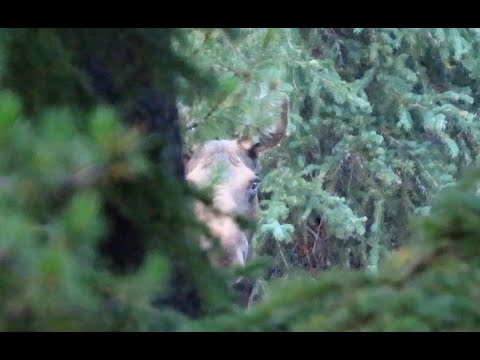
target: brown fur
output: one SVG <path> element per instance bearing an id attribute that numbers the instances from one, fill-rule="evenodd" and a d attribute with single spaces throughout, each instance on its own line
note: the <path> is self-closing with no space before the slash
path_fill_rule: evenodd
<path id="1" fill-rule="evenodd" d="M 197 186 L 205 186 L 211 178 L 215 165 L 222 164 L 224 168 L 224 178 L 222 182 L 214 186 L 213 210 L 198 202 L 195 206 L 195 212 L 199 219 L 209 226 L 211 234 L 219 239 L 225 254 L 219 257 L 212 256 L 212 262 L 218 266 L 244 265 L 248 256 L 249 246 L 247 236 L 234 220 L 232 216 L 241 215 L 254 220 L 258 213 L 258 200 L 256 196 L 251 201 L 249 198 L 251 186 L 257 177 L 253 168 L 253 161 L 246 160 L 246 151 L 234 140 L 223 140 L 221 141 L 210 141 L 197 151 L 187 165 L 187 180 Z M 211 247 L 210 243 L 204 241 L 204 247 Z"/>
<path id="2" fill-rule="evenodd" d="M 219 239 L 223 254 L 211 253 L 211 259 L 214 266 L 227 267 L 245 264 L 250 256 L 249 234 L 236 223 L 234 217 L 239 215 L 254 220 L 258 217 L 259 208 L 256 190 L 252 189 L 252 184 L 258 180 L 256 173 L 257 159 L 260 152 L 270 149 L 279 143 L 285 134 L 288 122 L 288 102 L 285 100 L 282 106 L 282 117 L 280 125 L 272 131 L 267 131 L 260 137 L 260 141 L 256 143 L 247 138 L 241 138 L 234 140 L 219 140 L 209 141 L 196 150 L 186 165 L 186 179 L 192 184 L 200 187 L 208 185 L 215 173 L 216 166 L 221 165 L 224 171 L 220 181 L 213 186 L 214 195 L 212 209 L 200 203 L 195 204 L 195 212 L 197 217 L 206 224 L 213 236 Z M 212 244 L 208 239 L 202 239 L 202 245 L 207 249 L 211 248 Z"/>

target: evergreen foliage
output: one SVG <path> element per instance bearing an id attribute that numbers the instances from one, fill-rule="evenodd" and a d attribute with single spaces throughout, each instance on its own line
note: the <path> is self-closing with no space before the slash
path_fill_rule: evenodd
<path id="1" fill-rule="evenodd" d="M 477 55 L 479 44 L 478 29 L 256 29 L 245 31 L 246 35 L 233 45 L 226 41 L 204 40 L 198 65 L 209 64 L 220 76 L 234 76 L 242 95 L 239 101 L 234 89 L 224 102 L 228 109 L 216 108 L 214 115 L 220 120 L 229 119 L 235 110 L 244 125 L 253 122 L 259 127 L 276 117 L 263 111 L 265 97 L 273 105 L 278 92 L 289 93 L 291 110 L 288 136 L 276 150 L 266 155 L 262 163 L 264 176 L 263 183 L 262 219 L 256 239 L 257 252 L 276 256 L 274 271 L 279 277 L 293 267 L 316 271 L 334 267 L 376 270 L 382 256 L 404 244 L 409 234 L 409 216 L 429 213 L 431 201 L 440 190 L 453 184 L 461 171 L 477 162 L 479 132 L 477 122 L 478 88 Z M 187 136 L 189 143 L 195 142 L 209 125 L 208 120 L 195 128 L 196 134 Z M 204 110 L 193 105 L 193 118 L 203 119 Z M 222 137 L 229 127 L 225 125 L 219 132 Z M 248 112 L 241 106 L 249 101 Z M 227 122 L 215 121 L 217 128 Z"/>
<path id="2" fill-rule="evenodd" d="M 457 185 L 444 190 L 432 205 L 431 214 L 418 219 L 414 225 L 415 235 L 410 243 L 389 255 L 379 267 L 378 272 L 364 271 L 334 270 L 311 275 L 295 273 L 288 279 L 278 279 L 273 281 L 263 301 L 246 312 L 240 312 L 207 319 L 189 325 L 185 330 L 206 331 L 478 331 L 480 327 L 478 282 L 480 276 L 478 243 L 479 235 L 480 199 L 478 195 L 480 172 L 476 170 L 471 172 Z"/>
<path id="3" fill-rule="evenodd" d="M 109 74 L 118 71 L 108 58 L 101 39 L 111 39 L 109 52 L 121 48 L 134 30 L 125 30 L 120 40 L 109 30 L 71 32 L 67 30 L 29 29 L 2 32 L 4 56 L 0 113 L 1 135 L 1 221 L 2 304 L 1 329 L 6 330 L 163 330 L 176 327 L 187 314 L 192 317 L 214 313 L 233 305 L 227 282 L 228 275 L 212 270 L 195 240 L 200 225 L 195 222 L 189 205 L 192 194 L 179 177 L 183 172 L 175 129 L 176 111 L 168 96 L 155 95 L 155 85 L 161 91 L 172 90 L 174 76 L 167 77 L 172 66 L 167 61 L 158 77 L 150 69 L 158 67 L 141 61 L 149 52 L 175 55 L 169 50 L 170 32 L 148 33 L 147 41 L 153 34 L 156 43 L 135 55 L 140 62 L 126 70 L 149 72 L 151 76 L 146 83 L 133 86 L 123 84 Z M 34 68 L 18 60 L 29 44 L 42 49 L 52 72 L 65 81 L 66 90 L 63 83 L 38 83 L 31 80 L 42 75 L 41 62 Z M 87 41 L 84 51 L 94 64 L 96 69 L 81 70 L 84 63 L 71 43 L 80 39 Z M 76 87 L 77 75 L 84 78 L 88 86 L 84 89 Z M 71 54 L 71 58 L 56 59 L 58 52 Z M 60 61 L 68 62 L 68 66 L 56 68 Z M 105 96 L 117 92 L 118 100 Z M 64 90 L 69 95 L 66 99 L 59 95 Z M 92 34 L 95 41 L 83 37 Z M 28 61 L 36 61 L 31 53 Z M 66 68 L 76 70 L 74 76 Z"/>
<path id="4" fill-rule="evenodd" d="M 480 137 L 478 114 L 480 32 L 476 29 L 9 29 L 0 31 L 0 330 L 183 331 L 459 331 L 480 330 L 478 281 L 480 277 L 477 245 L 480 217 L 478 184 L 480 173 L 476 169 Z M 193 217 L 190 204 L 194 197 L 208 203 L 208 195 L 191 189 L 183 182 L 180 133 L 186 154 L 201 141 L 247 135 L 254 137 L 279 120 L 281 101 L 287 96 L 291 100 L 287 138 L 261 159 L 261 217 L 252 242 L 257 259 L 245 269 L 220 272 L 210 267 L 196 240 L 205 229 Z M 258 301 L 248 310 L 239 308 L 228 282 L 238 273 L 258 276 Z"/>

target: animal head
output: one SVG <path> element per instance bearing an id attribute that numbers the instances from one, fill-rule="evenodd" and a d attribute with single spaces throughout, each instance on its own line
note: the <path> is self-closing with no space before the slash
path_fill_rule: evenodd
<path id="1" fill-rule="evenodd" d="M 210 208 L 200 202 L 195 204 L 195 214 L 209 229 L 211 234 L 220 241 L 221 253 L 211 253 L 211 259 L 213 266 L 222 267 L 241 266 L 245 264 L 250 255 L 249 234 L 234 219 L 239 216 L 256 221 L 259 210 L 257 191 L 259 179 L 257 175 L 257 163 L 261 154 L 277 145 L 285 135 L 288 123 L 288 100 L 283 100 L 280 123 L 273 129 L 263 132 L 257 142 L 248 137 L 242 137 L 232 140 L 215 140 L 207 142 L 195 150 L 192 156 L 186 165 L 186 178 L 188 182 L 198 187 L 212 185 L 213 191 L 213 203 Z M 213 246 L 209 240 L 203 238 L 202 244 L 205 249 Z"/>

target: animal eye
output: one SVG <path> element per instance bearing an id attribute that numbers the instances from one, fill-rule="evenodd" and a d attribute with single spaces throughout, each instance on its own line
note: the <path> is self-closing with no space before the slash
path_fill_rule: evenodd
<path id="1" fill-rule="evenodd" d="M 258 177 L 251 182 L 250 187 L 248 191 L 248 198 L 250 202 L 253 202 L 255 198 L 256 200 L 257 194 L 257 190 L 258 184 L 260 181 L 260 179 Z"/>
<path id="2" fill-rule="evenodd" d="M 251 184 L 251 190 L 256 190 L 258 186 L 258 184 L 260 181 L 260 179 L 259 178 L 255 178 Z"/>

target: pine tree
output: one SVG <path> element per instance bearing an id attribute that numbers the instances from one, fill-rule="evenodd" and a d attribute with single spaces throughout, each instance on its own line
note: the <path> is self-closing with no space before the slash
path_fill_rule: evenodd
<path id="1" fill-rule="evenodd" d="M 273 272 L 284 275 L 291 268 L 304 268 L 311 271 L 324 270 L 335 266 L 358 269 L 367 268 L 376 271 L 383 255 L 404 244 L 409 234 L 409 218 L 429 212 L 431 199 L 442 189 L 452 185 L 463 170 L 477 162 L 478 132 L 476 123 L 478 30 L 472 29 L 257 29 L 244 31 L 244 36 L 232 44 L 221 36 L 195 35 L 197 50 L 189 54 L 199 65 L 208 64 L 214 73 L 226 79 L 224 84 L 226 96 L 217 107 L 195 98 L 192 112 L 198 126 L 187 135 L 188 143 L 197 142 L 211 123 L 224 129 L 217 131 L 223 136 L 227 131 L 231 137 L 234 131 L 216 119 L 242 118 L 242 123 L 259 128 L 275 119 L 274 114 L 264 112 L 265 103 L 274 104 L 280 93 L 289 94 L 291 109 L 288 136 L 278 148 L 263 158 L 263 214 L 256 240 L 258 252 L 276 256 Z M 204 116 L 213 107 L 215 111 Z"/>
<path id="2" fill-rule="evenodd" d="M 170 30 L 46 29 L 9 29 L 1 33 L 2 63 L 0 103 L 1 151 L 0 236 L 1 298 L 0 329 L 5 330 L 162 330 L 174 328 L 190 317 L 204 316 L 234 306 L 226 275 L 211 269 L 195 238 L 200 231 L 189 206 L 193 193 L 184 184 L 176 99 L 171 94 L 175 86 L 175 71 L 179 71 L 199 88 L 208 90 L 212 82 L 198 73 L 191 79 L 192 68 L 172 51 L 170 44 L 173 37 L 183 35 Z"/>
<path id="3" fill-rule="evenodd" d="M 7 29 L 0 32 L 0 330 L 110 330 L 317 331 L 478 330 L 478 257 L 475 245 L 478 238 L 478 171 L 463 173 L 478 165 L 479 33 L 477 29 L 337 29 Z M 183 181 L 182 155 L 205 140 L 243 135 L 258 136 L 262 130 L 279 120 L 280 104 L 288 96 L 291 110 L 287 135 L 280 145 L 261 159 L 261 218 L 252 241 L 257 259 L 242 272 L 260 277 L 258 302 L 246 311 L 239 308 L 227 284 L 236 273 L 213 270 L 195 240 L 205 229 L 192 216 L 190 205 L 194 197 L 208 204 L 208 195 L 187 187 Z"/>

